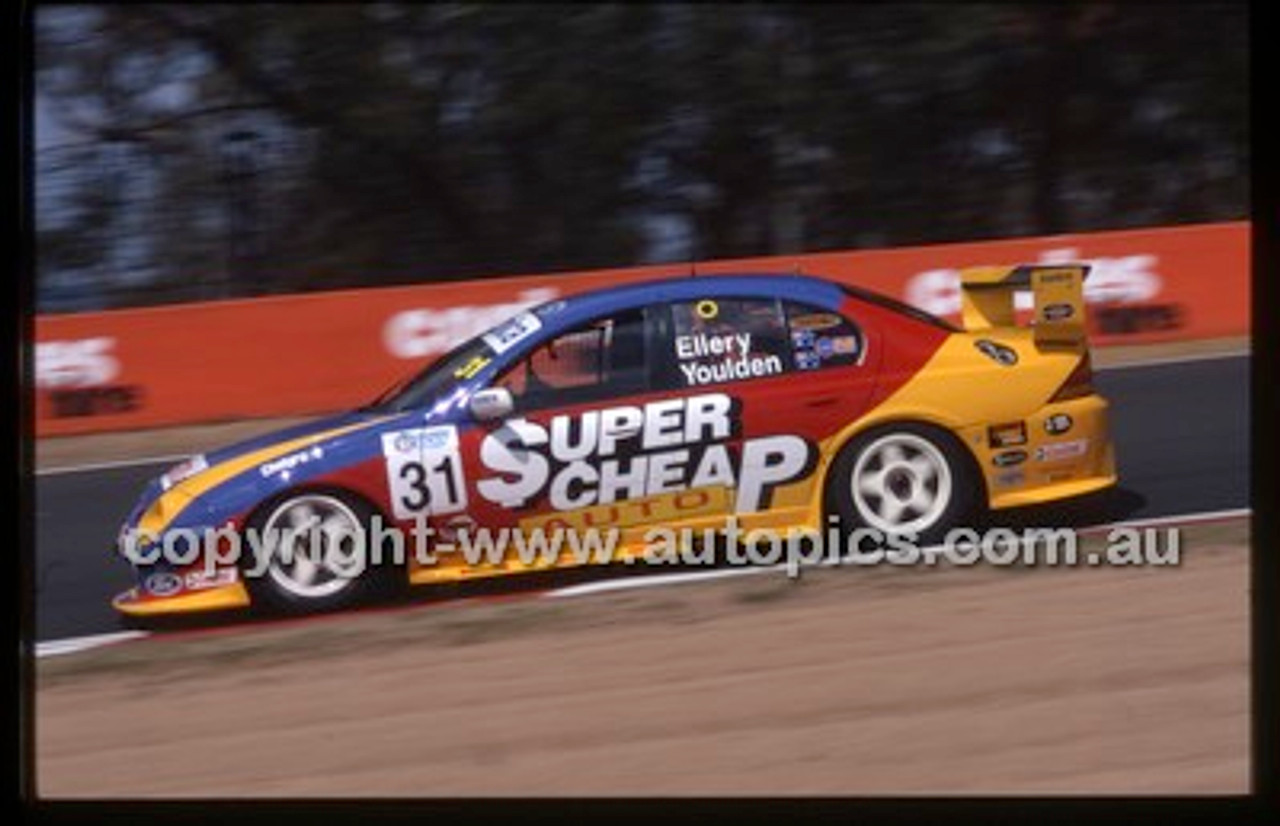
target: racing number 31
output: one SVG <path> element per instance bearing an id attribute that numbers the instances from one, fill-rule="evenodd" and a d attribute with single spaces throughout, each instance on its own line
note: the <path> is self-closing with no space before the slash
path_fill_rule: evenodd
<path id="1" fill-rule="evenodd" d="M 395 518 L 409 519 L 419 515 L 441 515 L 465 510 L 467 504 L 466 491 L 456 429 L 451 426 L 400 431 L 383 435 L 384 456 L 387 460 L 388 480 Z"/>
<path id="2" fill-rule="evenodd" d="M 401 467 L 400 475 L 409 485 L 410 493 L 401 498 L 401 502 L 406 509 L 413 511 L 425 510 L 432 502 L 431 487 L 427 482 L 429 473 L 433 478 L 437 474 L 441 474 L 447 489 L 447 501 L 441 504 L 456 503 L 458 499 L 458 490 L 454 475 L 456 472 L 453 457 L 446 455 L 440 459 L 438 464 L 429 469 L 422 463 L 409 461 Z"/>

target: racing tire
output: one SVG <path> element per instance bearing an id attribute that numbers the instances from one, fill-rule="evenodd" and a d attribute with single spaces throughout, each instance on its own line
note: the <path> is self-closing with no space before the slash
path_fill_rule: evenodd
<path id="1" fill-rule="evenodd" d="M 910 423 L 881 426 L 856 437 L 841 450 L 829 471 L 826 486 L 827 515 L 837 517 L 842 549 L 851 530 L 870 527 L 885 536 L 915 535 L 914 543 L 921 548 L 941 541 L 949 531 L 974 514 L 982 488 L 981 478 L 966 450 L 951 434 L 936 427 Z"/>
<path id="2" fill-rule="evenodd" d="M 245 542 L 250 569 L 261 573 L 256 576 L 243 576 L 254 606 L 280 613 L 311 613 L 339 609 L 389 595 L 404 578 L 397 576 L 398 568 L 385 558 L 372 560 L 365 551 L 374 508 L 360 498 L 342 491 L 310 490 L 293 492 L 262 505 L 248 523 L 258 531 L 268 558 L 264 566 L 259 561 L 252 543 Z"/>

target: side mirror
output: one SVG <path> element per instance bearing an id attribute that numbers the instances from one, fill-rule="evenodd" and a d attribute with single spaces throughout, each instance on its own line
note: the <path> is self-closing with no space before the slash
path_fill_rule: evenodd
<path id="1" fill-rule="evenodd" d="M 468 404 L 470 412 L 473 418 L 479 421 L 489 421 L 502 418 L 511 414 L 514 409 L 514 400 L 509 390 L 500 386 L 479 390 L 471 396 Z"/>

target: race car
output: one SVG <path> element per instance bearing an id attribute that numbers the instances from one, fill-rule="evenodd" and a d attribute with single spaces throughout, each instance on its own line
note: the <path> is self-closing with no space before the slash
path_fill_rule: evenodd
<path id="1" fill-rule="evenodd" d="M 151 482 L 123 524 L 117 548 L 136 568 L 137 585 L 113 600 L 119 612 L 140 616 L 262 605 L 296 611 L 327 610 L 367 598 L 390 585 L 428 584 L 638 556 L 655 529 L 705 531 L 732 521 L 741 530 L 806 530 L 828 536 L 831 525 L 856 526 L 933 543 L 977 512 L 1052 501 L 1105 489 L 1117 482 L 1105 400 L 1093 388 L 1082 291 L 1085 265 L 1020 266 L 964 270 L 960 327 L 890 298 L 814 276 L 765 274 L 686 276 L 583 293 L 530 308 L 461 345 L 363 407 L 190 458 Z M 534 558 L 456 553 L 457 539 L 485 529 L 523 536 L 554 531 L 612 531 L 617 542 L 607 559 L 565 553 Z M 340 564 L 342 537 L 370 535 L 374 528 L 427 539 L 428 554 L 405 551 L 352 571 Z M 224 553 L 233 539 L 246 535 L 238 554 Z M 187 554 L 197 535 L 213 539 Z"/>

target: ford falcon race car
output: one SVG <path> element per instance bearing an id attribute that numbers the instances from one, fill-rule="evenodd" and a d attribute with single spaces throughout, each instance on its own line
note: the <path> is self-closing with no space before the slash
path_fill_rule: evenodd
<path id="1" fill-rule="evenodd" d="M 619 538 L 612 560 L 639 557 L 649 528 L 713 530 L 732 518 L 742 531 L 862 527 L 933 543 L 982 508 L 999 509 L 1063 499 L 1113 486 L 1116 476 L 1105 401 L 1093 389 L 1082 288 L 1088 267 L 1056 265 L 973 269 L 962 273 L 962 327 L 862 289 L 802 275 L 690 276 L 588 292 L 531 308 L 459 346 L 364 407 L 191 458 L 150 483 L 121 528 L 120 550 L 137 570 L 137 585 L 113 600 L 118 611 L 137 616 L 261 605 L 294 610 L 330 609 L 367 597 L 389 584 L 428 584 L 582 563 L 581 556 L 533 560 L 408 553 L 352 575 L 335 562 L 334 538 L 360 533 L 376 521 L 407 536 L 426 525 L 434 548 L 476 529 L 533 531 L 615 529 Z M 265 539 L 223 562 L 220 543 L 251 530 Z M 216 532 L 214 544 L 182 556 L 174 539 Z"/>

